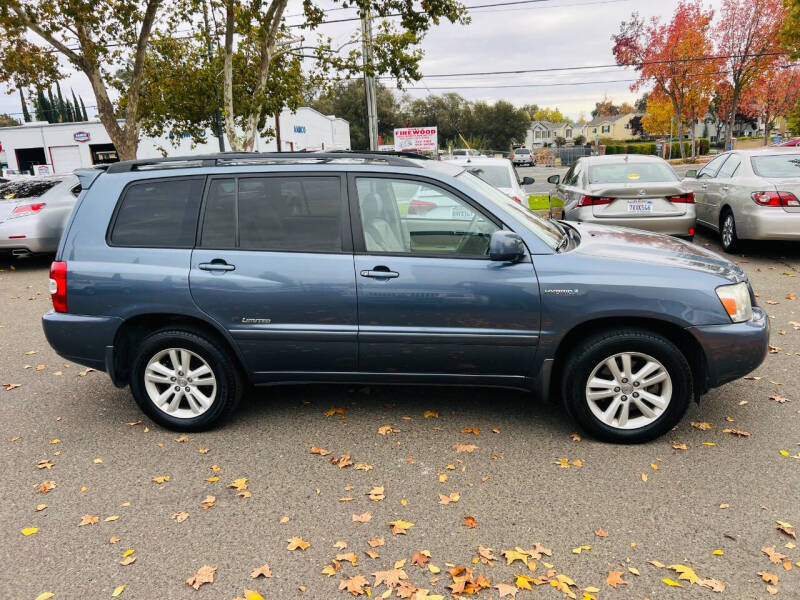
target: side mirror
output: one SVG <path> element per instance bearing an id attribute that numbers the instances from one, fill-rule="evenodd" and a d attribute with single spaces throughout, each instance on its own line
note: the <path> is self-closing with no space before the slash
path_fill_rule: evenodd
<path id="1" fill-rule="evenodd" d="M 558 185 L 559 184 L 561 180 L 560 175 L 556 174 L 552 175 L 547 178 L 548 183 L 550 183 L 554 185 Z"/>
<path id="2" fill-rule="evenodd" d="M 492 261 L 509 262 L 517 262 L 523 259 L 525 255 L 525 247 L 521 238 L 515 233 L 511 231 L 497 231 L 492 234 L 490 241 L 489 256 Z"/>
<path id="3" fill-rule="evenodd" d="M 697 178 L 698 170 L 696 169 L 688 169 L 685 174 L 685 178 Z"/>
<path id="4" fill-rule="evenodd" d="M 519 183 L 524 186 L 529 185 L 535 183 L 535 179 L 533 177 L 525 176 Z"/>

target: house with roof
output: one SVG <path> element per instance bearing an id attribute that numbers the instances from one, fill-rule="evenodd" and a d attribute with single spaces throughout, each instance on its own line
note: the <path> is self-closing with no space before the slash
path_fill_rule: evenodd
<path id="1" fill-rule="evenodd" d="M 589 142 L 593 142 L 598 138 L 608 138 L 621 141 L 637 137 L 633 132 L 631 122 L 634 118 L 644 116 L 644 113 L 629 113 L 624 115 L 620 115 L 597 117 L 594 118 L 585 125 L 585 136 Z"/>
<path id="2" fill-rule="evenodd" d="M 556 138 L 561 137 L 565 139 L 568 143 L 572 143 L 574 139 L 580 135 L 586 135 L 583 129 L 584 125 L 579 125 L 567 122 L 561 122 L 557 123 L 545 121 L 533 121 L 527 133 L 525 142 L 527 147 L 532 148 L 549 146 L 553 144 Z"/>

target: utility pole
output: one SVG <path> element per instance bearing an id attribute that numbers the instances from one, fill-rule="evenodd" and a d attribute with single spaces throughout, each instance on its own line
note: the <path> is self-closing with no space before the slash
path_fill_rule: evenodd
<path id="1" fill-rule="evenodd" d="M 225 152 L 225 145 L 223 131 L 222 117 L 219 105 L 220 104 L 218 90 L 214 85 L 215 103 L 214 128 L 216 137 L 218 138 L 219 148 L 220 152 Z M 213 60 L 213 50 L 209 20 L 208 15 L 207 3 L 203 1 L 203 14 L 206 31 L 206 41 L 207 57 L 210 65 Z"/>
<path id="2" fill-rule="evenodd" d="M 364 77 L 366 104 L 367 122 L 367 128 L 369 144 L 369 149 L 374 151 L 378 149 L 378 125 L 377 112 L 376 83 L 373 71 L 372 36 L 371 15 L 369 10 L 365 9 L 362 13 L 361 18 Z"/>

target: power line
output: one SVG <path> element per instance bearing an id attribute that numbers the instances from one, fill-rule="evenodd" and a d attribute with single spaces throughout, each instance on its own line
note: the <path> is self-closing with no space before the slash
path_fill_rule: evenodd
<path id="1" fill-rule="evenodd" d="M 488 8 L 514 6 L 518 5 L 537 4 L 545 2 L 551 2 L 555 0 L 511 0 L 513 1 L 486 4 L 470 5 L 464 6 L 467 10 Z M 348 18 L 334 19 L 322 21 L 318 25 L 341 23 L 346 22 L 359 21 L 361 17 L 346 17 Z M 605 4 L 632 1 L 630 0 L 601 0 L 596 2 L 581 4 L 575 4 L 574 6 L 580 6 L 590 4 Z M 384 15 L 378 15 L 379 18 L 401 17 L 403 13 L 391 13 Z M 305 26 L 305 24 L 295 24 L 288 27 L 293 28 L 300 28 Z M 561 8 L 561 5 L 554 5 L 551 7 L 538 7 L 541 8 Z M 572 6 L 574 5 L 562 5 L 565 6 Z"/>
<path id="2" fill-rule="evenodd" d="M 789 54 L 785 51 L 777 52 L 742 54 L 720 55 L 657 60 L 637 63 L 610 64 L 579 66 L 557 67 L 530 69 L 499 71 L 456 73 L 435 74 L 423 76 L 427 78 L 468 77 L 475 76 L 502 75 L 514 75 L 530 73 L 538 73 L 597 69 L 604 68 L 627 68 L 632 67 L 637 68 L 653 64 L 663 64 L 702 61 L 722 60 L 732 58 L 743 58 L 769 56 L 781 56 Z M 392 76 L 382 76 L 381 79 L 396 79 Z"/>

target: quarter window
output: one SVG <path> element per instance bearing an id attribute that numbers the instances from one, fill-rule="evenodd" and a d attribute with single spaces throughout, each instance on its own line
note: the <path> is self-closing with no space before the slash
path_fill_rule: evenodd
<path id="1" fill-rule="evenodd" d="M 698 174 L 698 179 L 703 178 L 714 178 L 729 155 L 730 154 L 722 154 L 711 160 Z"/>
<path id="2" fill-rule="evenodd" d="M 484 257 L 488 255 L 490 236 L 500 228 L 466 202 L 444 189 L 428 183 L 409 180 L 397 180 L 386 178 L 358 178 L 356 184 L 360 212 L 366 250 L 372 253 L 396 253 L 435 256 Z"/>
<path id="3" fill-rule="evenodd" d="M 141 181 L 128 187 L 119 207 L 110 239 L 113 245 L 162 248 L 190 248 L 194 245 L 199 209 L 203 191 L 204 178 Z"/>

